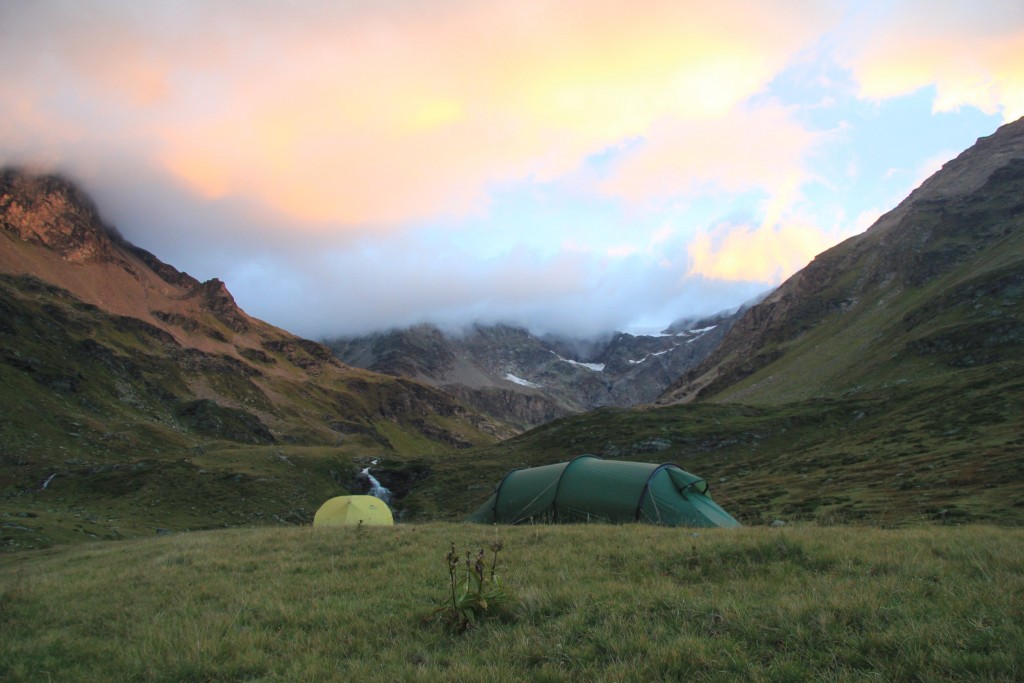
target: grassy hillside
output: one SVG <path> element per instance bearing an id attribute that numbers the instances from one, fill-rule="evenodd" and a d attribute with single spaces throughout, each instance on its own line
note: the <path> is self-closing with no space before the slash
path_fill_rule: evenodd
<path id="1" fill-rule="evenodd" d="M 950 388 L 895 385 L 885 391 L 851 398 L 798 402 L 777 406 L 750 406 L 704 403 L 634 409 L 605 409 L 559 420 L 494 446 L 429 459 L 433 473 L 404 502 L 412 519 L 464 515 L 484 501 L 503 474 L 513 467 L 528 467 L 566 460 L 585 452 L 608 458 L 674 463 L 709 480 L 713 497 L 744 524 L 770 523 L 775 519 L 896 526 L 925 521 L 956 524 L 971 520 L 1024 525 L 1024 426 L 1021 421 L 1024 378 L 1017 373 L 995 378 L 982 370 L 975 379 Z"/>
<path id="2" fill-rule="evenodd" d="M 70 680 L 181 681 L 415 680 L 419 681 L 888 680 L 1019 680 L 1024 672 L 1024 566 L 1021 531 L 986 527 L 877 530 L 862 528 L 765 528 L 692 532 L 643 526 L 490 527 L 434 524 L 382 528 L 239 530 L 182 534 L 141 541 L 79 545 L 0 556 L 0 679 L 7 681 Z M 450 592 L 445 557 L 450 544 L 474 549 L 499 537 L 505 544 L 496 570 L 515 600 L 464 634 L 454 633 L 430 617 Z"/>

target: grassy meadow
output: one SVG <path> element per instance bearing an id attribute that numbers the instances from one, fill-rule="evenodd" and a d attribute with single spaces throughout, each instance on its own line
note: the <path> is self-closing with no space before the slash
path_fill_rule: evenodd
<path id="1" fill-rule="evenodd" d="M 1016 681 L 1024 678 L 1024 530 L 984 526 L 923 526 L 894 529 L 805 525 L 714 530 L 599 525 L 498 527 L 434 523 L 368 528 L 316 529 L 309 527 L 252 528 L 175 534 L 140 540 L 85 543 L 0 555 L 0 681 L 409 681 L 950 680 Z M 477 627 L 458 634 L 432 615 L 451 595 L 445 555 L 453 541 L 461 553 L 502 540 L 497 572 L 515 599 L 503 609 L 486 611 Z"/>

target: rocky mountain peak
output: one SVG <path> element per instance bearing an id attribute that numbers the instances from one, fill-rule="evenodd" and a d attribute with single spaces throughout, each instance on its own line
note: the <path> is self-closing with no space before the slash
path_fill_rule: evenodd
<path id="1" fill-rule="evenodd" d="M 223 282 L 216 277 L 205 282 L 200 283 L 191 288 L 185 298 L 198 300 L 204 309 L 208 310 L 237 333 L 243 333 L 251 327 L 249 320 L 239 307 Z"/>
<path id="2" fill-rule="evenodd" d="M 0 174 L 0 226 L 23 240 L 47 246 L 68 262 L 81 263 L 109 260 L 114 252 L 113 239 L 120 239 L 114 229 L 104 225 L 93 202 L 73 184 L 58 175 L 32 175 L 19 169 L 4 169 Z"/>
<path id="3" fill-rule="evenodd" d="M 105 225 L 91 200 L 64 178 L 0 169 L 0 380 L 10 391 L 1 392 L 0 413 L 5 415 L 1 450 L 11 448 L 12 435 L 33 434 L 14 444 L 45 455 L 37 472 L 27 461 L 18 481 L 23 490 L 43 471 L 67 466 L 49 458 L 65 452 L 66 429 L 53 432 L 61 446 L 36 447 L 39 422 L 74 425 L 74 453 L 89 457 L 159 458 L 172 452 L 176 469 L 212 441 L 245 444 L 291 443 L 391 452 L 406 448 L 463 447 L 485 443 L 513 432 L 509 426 L 471 411 L 447 394 L 424 385 L 342 366 L 326 347 L 253 318 L 240 309 L 223 281 L 213 278 L 201 283 L 132 244 Z M 207 469 L 195 468 L 195 486 L 206 486 Z M 291 474 L 302 466 L 278 455 Z M 326 487 L 335 491 L 340 480 L 331 471 Z M 15 480 L 0 472 L 4 484 Z"/>
<path id="4" fill-rule="evenodd" d="M 1003 125 L 991 135 L 979 138 L 976 143 L 943 165 L 941 169 L 928 178 L 896 207 L 879 218 L 864 234 L 886 240 L 886 234 L 901 224 L 914 205 L 926 202 L 940 202 L 970 195 L 982 189 L 995 173 L 1017 159 L 1024 158 L 1024 117 L 1016 121 Z"/>

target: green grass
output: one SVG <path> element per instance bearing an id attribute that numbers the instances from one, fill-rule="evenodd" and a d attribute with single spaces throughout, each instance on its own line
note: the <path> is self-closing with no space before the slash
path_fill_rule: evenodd
<path id="1" fill-rule="evenodd" d="M 1 680 L 236 681 L 348 680 L 393 681 L 922 680 L 1022 680 L 1024 666 L 1024 530 L 986 527 L 920 527 L 892 530 L 808 526 L 695 531 L 642 526 L 485 527 L 468 525 L 429 524 L 363 529 L 240 529 L 182 534 L 146 540 L 84 544 L 0 556 L 0 676 Z M 473 549 L 496 538 L 505 543 L 498 572 L 517 600 L 508 612 L 460 635 L 427 618 L 445 601 L 450 583 L 445 558 L 450 543 Z"/>
<path id="2" fill-rule="evenodd" d="M 310 523 L 318 506 L 331 497 L 346 494 L 358 471 L 358 453 L 327 447 L 279 447 L 218 443 L 196 450 L 168 451 L 165 455 L 148 450 L 121 462 L 100 462 L 78 458 L 49 470 L 57 474 L 43 491 L 39 488 L 48 475 L 36 475 L 31 489 L 22 484 L 19 491 L 0 497 L 0 548 L 9 551 L 100 539 L 117 539 L 152 536 L 158 533 L 262 524 L 273 525 Z"/>

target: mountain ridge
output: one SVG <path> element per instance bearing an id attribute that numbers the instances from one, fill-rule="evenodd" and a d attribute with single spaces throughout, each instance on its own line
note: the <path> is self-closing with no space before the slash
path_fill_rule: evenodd
<path id="1" fill-rule="evenodd" d="M 237 347 L 255 343 L 241 335 L 229 344 L 222 334 L 210 334 L 215 329 L 222 326 L 239 336 L 253 328 L 255 320 L 239 308 L 223 283 L 215 278 L 204 283 L 161 261 L 151 253 L 130 243 L 115 229 L 104 222 L 92 200 L 73 183 L 57 175 L 32 175 L 22 169 L 8 168 L 0 172 L 0 213 L 7 236 L 20 238 L 8 240 L 6 249 L 0 250 L 0 271 L 11 273 L 31 273 L 70 292 L 81 300 L 114 314 L 138 318 L 164 330 L 185 346 L 241 357 Z M 260 321 L 262 328 L 274 327 Z M 288 334 L 274 328 L 275 333 Z"/>
<path id="2" fill-rule="evenodd" d="M 525 328 L 509 325 L 476 325 L 457 333 L 446 333 L 434 325 L 424 324 L 358 337 L 324 340 L 343 363 L 392 375 L 410 377 L 445 390 L 484 413 L 528 429 L 555 418 L 607 406 L 630 406 L 653 401 L 673 380 L 715 348 L 740 311 L 700 319 L 682 320 L 660 335 L 635 335 L 619 332 L 592 339 L 533 334 Z"/>
<path id="3" fill-rule="evenodd" d="M 359 383 L 393 380 L 341 364 L 323 344 L 296 336 L 248 315 L 240 309 L 224 283 L 216 278 L 203 282 L 159 260 L 151 253 L 128 242 L 115 229 L 104 223 L 91 199 L 69 181 L 57 175 L 32 175 L 21 169 L 0 170 L 0 237 L 0 273 L 36 278 L 115 319 L 135 319 L 152 328 L 149 334 L 179 346 L 224 359 L 248 376 L 297 381 L 329 375 Z M 444 410 L 459 411 L 455 401 L 424 386 L 420 392 L 440 404 L 451 404 Z M 479 423 L 502 434 L 504 427 L 479 418 Z M 406 380 L 401 386 L 413 386 Z"/>
<path id="4" fill-rule="evenodd" d="M 988 249 L 987 264 L 1006 262 L 1016 269 L 1020 253 L 1016 223 L 1007 228 L 1020 212 L 1020 180 L 1024 163 L 1024 119 L 1005 125 L 950 161 L 862 234 L 852 237 L 821 254 L 740 318 L 720 345 L 708 358 L 677 381 L 658 398 L 660 404 L 701 400 L 773 401 L 766 383 L 759 389 L 751 388 L 756 381 L 767 382 L 771 370 L 823 321 L 864 336 L 862 347 L 868 349 L 883 330 L 853 323 L 876 316 L 892 328 L 897 322 L 881 319 L 889 300 L 899 302 L 906 291 L 922 291 L 921 296 L 942 296 L 942 288 L 957 286 L 958 279 L 984 276 L 986 267 L 970 266 L 978 251 Z M 837 378 L 836 364 L 843 363 L 851 377 L 857 373 L 855 353 L 843 351 L 817 364 Z M 828 382 L 810 382 L 799 398 L 807 398 L 831 391 Z M 991 203 L 998 200 L 1003 205 L 995 207 L 970 199 L 980 193 Z M 964 262 L 976 272 L 956 272 Z M 895 329 L 888 331 L 894 337 L 904 333 Z M 974 225 L 990 226 L 971 232 Z M 933 293 L 921 290 L 935 284 Z M 902 315 L 914 317 L 912 309 Z"/>

